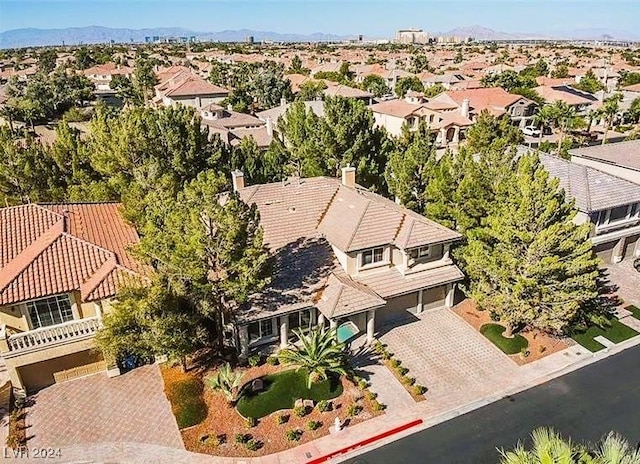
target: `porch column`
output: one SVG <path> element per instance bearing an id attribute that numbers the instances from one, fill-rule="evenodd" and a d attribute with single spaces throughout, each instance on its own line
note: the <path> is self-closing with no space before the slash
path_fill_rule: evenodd
<path id="1" fill-rule="evenodd" d="M 240 347 L 239 354 L 239 358 L 242 360 L 247 360 L 249 353 L 249 343 L 248 326 L 244 325 L 239 327 L 239 343 Z"/>
<path id="2" fill-rule="evenodd" d="M 460 132 L 460 128 L 458 127 L 455 128 L 453 143 L 458 144 L 460 140 L 459 134 Z"/>
<path id="3" fill-rule="evenodd" d="M 330 324 L 330 328 L 333 329 L 337 328 L 337 321 L 334 319 L 329 319 Z"/>
<path id="4" fill-rule="evenodd" d="M 326 321 L 325 317 L 323 313 L 319 312 L 317 324 L 319 326 L 324 327 Z"/>
<path id="5" fill-rule="evenodd" d="M 633 257 L 638 258 L 636 257 L 640 257 L 640 238 L 636 243 L 634 250 Z"/>
<path id="6" fill-rule="evenodd" d="M 288 339 L 289 325 L 288 320 L 288 316 L 284 316 L 280 317 L 280 346 L 281 348 L 285 348 L 289 345 Z"/>
<path id="7" fill-rule="evenodd" d="M 102 319 L 102 315 L 103 317 L 102 311 L 102 307 L 100 303 L 101 302 L 94 302 L 94 308 L 96 316 L 101 323 Z"/>
<path id="8" fill-rule="evenodd" d="M 450 308 L 452 307 L 454 302 L 455 288 L 455 284 L 450 284 L 446 287 L 448 288 L 447 294 L 445 298 L 445 306 L 446 308 Z"/>
<path id="9" fill-rule="evenodd" d="M 418 301 L 416 309 L 416 313 L 419 314 L 423 311 L 423 290 L 421 289 L 419 290 L 418 291 Z"/>
<path id="10" fill-rule="evenodd" d="M 611 259 L 612 263 L 618 263 L 622 261 L 623 260 L 625 248 L 626 238 L 622 237 L 624 238 L 619 239 L 615 246 L 614 246 Z"/>
<path id="11" fill-rule="evenodd" d="M 366 340 L 367 344 L 369 344 L 373 343 L 375 330 L 375 310 L 371 310 L 367 312 L 367 327 Z"/>

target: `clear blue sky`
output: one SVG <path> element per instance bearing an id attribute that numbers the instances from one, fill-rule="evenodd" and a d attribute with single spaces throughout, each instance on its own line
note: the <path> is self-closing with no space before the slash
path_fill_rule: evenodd
<path id="1" fill-rule="evenodd" d="M 472 0 L 464 1 L 446 0 L 286 0 L 17 0 L 0 0 L 0 31 L 19 28 L 60 28 L 95 25 L 138 29 L 148 27 L 183 27 L 198 31 L 214 31 L 245 28 L 266 31 L 300 33 L 322 32 L 341 34 L 362 34 L 379 37 L 391 36 L 397 28 L 418 27 L 430 31 L 444 31 L 457 27 L 479 25 L 508 32 L 551 32 L 590 28 L 601 28 L 637 32 L 640 21 L 640 0 L 599 1 L 579 0 L 496 0 L 492 1 Z"/>

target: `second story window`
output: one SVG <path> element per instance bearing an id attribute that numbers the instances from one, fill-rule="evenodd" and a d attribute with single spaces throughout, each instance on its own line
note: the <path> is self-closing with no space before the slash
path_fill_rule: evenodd
<path id="1" fill-rule="evenodd" d="M 427 258 L 431 256 L 431 248 L 428 246 L 424 246 L 416 249 L 412 250 L 410 254 L 413 259 L 418 259 Z"/>
<path id="2" fill-rule="evenodd" d="M 33 329 L 62 323 L 73 319 L 73 314 L 69 297 L 68 295 L 58 295 L 56 296 L 28 302 L 27 306 Z"/>
<path id="3" fill-rule="evenodd" d="M 365 266 L 376 263 L 383 262 L 384 260 L 384 247 L 379 247 L 362 252 L 361 259 L 361 266 Z"/>

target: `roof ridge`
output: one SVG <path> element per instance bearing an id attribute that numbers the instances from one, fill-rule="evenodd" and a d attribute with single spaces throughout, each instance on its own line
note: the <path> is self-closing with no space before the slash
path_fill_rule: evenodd
<path id="1" fill-rule="evenodd" d="M 355 227 L 354 228 L 350 238 L 345 247 L 346 250 L 348 250 L 353 242 L 356 235 L 360 228 L 360 226 L 371 204 L 371 200 L 369 198 L 365 198 L 366 202 L 367 202 L 365 207 Z M 354 193 L 358 194 L 357 192 Z"/>
<path id="2" fill-rule="evenodd" d="M 60 219 L 51 226 L 35 240 L 33 241 L 11 260 L 7 265 L 0 269 L 0 292 L 4 291 L 9 284 L 19 276 L 21 272 L 25 270 L 31 263 L 60 237 L 64 234 L 64 217 Z"/>
<path id="3" fill-rule="evenodd" d="M 334 191 L 329 200 L 326 204 L 322 211 L 318 220 L 315 226 L 316 231 L 326 216 L 327 213 L 330 207 L 333 203 L 340 189 L 340 185 L 339 185 L 334 188 Z"/>
<path id="4" fill-rule="evenodd" d="M 585 188 L 587 193 L 586 198 L 587 204 L 587 208 L 590 212 L 592 208 L 591 205 L 591 193 L 589 183 L 589 176 L 588 171 L 586 166 L 581 165 L 581 166 L 583 173 L 585 182 Z"/>
<path id="5" fill-rule="evenodd" d="M 99 269 L 90 276 L 85 282 L 81 283 L 80 287 L 81 299 L 86 300 L 87 296 L 117 267 L 117 262 L 115 254 L 111 254 L 102 264 Z"/>

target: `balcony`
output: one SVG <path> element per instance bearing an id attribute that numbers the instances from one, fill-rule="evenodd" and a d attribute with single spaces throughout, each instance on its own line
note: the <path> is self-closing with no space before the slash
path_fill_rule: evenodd
<path id="1" fill-rule="evenodd" d="M 31 352 L 47 349 L 56 346 L 92 338 L 101 326 L 101 321 L 99 317 L 92 317 L 83 319 L 75 320 L 55 325 L 9 335 L 6 334 L 6 327 L 0 327 L 0 350 L 5 358 L 16 356 Z"/>

